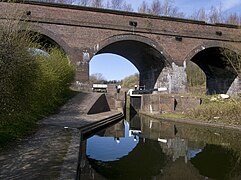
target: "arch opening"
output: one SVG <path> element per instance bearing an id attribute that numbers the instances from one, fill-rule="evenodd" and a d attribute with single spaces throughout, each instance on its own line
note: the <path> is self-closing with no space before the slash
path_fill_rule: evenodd
<path id="1" fill-rule="evenodd" d="M 29 51 L 33 53 L 34 55 L 38 54 L 39 55 L 45 55 L 49 54 L 49 53 L 52 49 L 56 49 L 60 50 L 63 54 L 67 55 L 67 53 L 63 47 L 57 42 L 52 38 L 49 36 L 42 33 L 40 33 L 36 31 L 30 30 L 31 31 L 22 30 L 18 33 L 27 39 L 29 43 Z"/>
<path id="2" fill-rule="evenodd" d="M 238 76 L 238 74 L 234 67 L 233 67 L 230 59 L 227 54 L 228 54 L 232 53 L 233 58 L 236 53 L 228 49 L 220 47 L 211 47 L 203 50 L 196 54 L 191 60 L 193 62 L 200 67 L 203 72 L 205 73 L 206 79 L 206 94 L 210 95 L 215 94 L 231 94 L 238 91 L 237 86 L 236 80 Z M 232 59 L 232 61 L 237 61 L 237 59 Z"/>
<path id="3" fill-rule="evenodd" d="M 43 51 L 48 52 L 50 49 L 55 48 L 59 49 L 62 52 L 66 54 L 64 50 L 59 44 L 49 37 L 43 34 L 42 34 L 35 32 L 31 31 L 30 33 L 29 31 L 29 36 L 32 38 L 33 42 L 37 44 L 37 45 L 38 46 L 33 48 L 40 49 Z"/>
<path id="4" fill-rule="evenodd" d="M 118 83 L 125 78 L 135 74 L 139 74 L 139 72 L 137 68 L 129 61 L 125 58 L 121 56 L 115 54 L 109 53 L 102 53 L 97 55 L 96 55 L 91 59 L 90 64 L 90 83 L 95 81 L 92 80 L 98 80 L 97 81 L 97 82 L 101 82 L 114 83 L 112 84 Z M 100 76 L 100 79 L 96 79 L 94 78 L 99 78 L 97 77 Z M 122 68 L 125 67 L 124 69 Z"/>
<path id="5" fill-rule="evenodd" d="M 118 55 L 123 57 L 128 60 L 138 69 L 139 73 L 139 86 L 141 87 L 145 87 L 146 90 L 148 90 L 152 91 L 158 82 L 159 84 L 161 83 L 157 81 L 164 67 L 168 66 L 166 59 L 162 53 L 152 46 L 143 42 L 141 42 L 137 40 L 122 40 L 120 41 L 114 42 L 107 45 L 97 52 L 96 55 L 106 53 L 110 53 Z M 125 67 L 123 67 L 123 70 L 125 70 Z"/>

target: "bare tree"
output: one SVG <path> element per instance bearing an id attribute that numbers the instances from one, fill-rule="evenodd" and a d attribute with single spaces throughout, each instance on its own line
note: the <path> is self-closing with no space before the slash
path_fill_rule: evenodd
<path id="1" fill-rule="evenodd" d="M 199 9 L 199 10 L 194 12 L 191 16 L 191 19 L 203 21 L 208 22 L 209 17 L 204 8 L 203 8 Z"/>
<path id="2" fill-rule="evenodd" d="M 149 13 L 149 8 L 148 3 L 144 0 L 138 9 L 138 12 L 141 13 L 145 13 L 145 14 Z"/>
<path id="3" fill-rule="evenodd" d="M 161 15 L 175 17 L 184 17 L 184 13 L 180 12 L 179 13 L 178 7 L 174 6 L 174 1 L 172 0 L 165 0 L 162 5 L 161 8 Z"/>
<path id="4" fill-rule="evenodd" d="M 132 12 L 134 11 L 131 4 L 129 4 L 125 2 L 124 1 L 123 8 L 121 8 L 125 11 Z"/>
<path id="5" fill-rule="evenodd" d="M 155 15 L 159 15 L 175 17 L 183 17 L 185 16 L 184 13 L 180 12 L 176 6 L 174 6 L 174 1 L 172 0 L 164 0 L 164 1 L 162 4 L 160 0 L 153 0 L 151 5 L 149 9 L 148 6 L 146 2 L 144 1 L 138 10 L 141 12 L 145 13 L 147 10 L 145 9 L 148 9 L 149 13 Z"/>
<path id="6" fill-rule="evenodd" d="M 151 6 L 149 10 L 149 13 L 155 15 L 160 15 L 161 13 L 161 7 L 162 9 L 161 5 L 162 7 L 160 0 L 153 0 Z"/>
<path id="7" fill-rule="evenodd" d="M 104 76 L 102 76 L 104 75 L 100 73 L 97 73 L 90 75 L 90 82 L 93 83 L 104 83 L 106 80 Z"/>
<path id="8" fill-rule="evenodd" d="M 110 1 L 111 5 L 110 4 L 111 8 L 111 9 L 116 10 L 121 10 L 123 6 L 123 0 L 112 0 Z"/>
<path id="9" fill-rule="evenodd" d="M 104 7 L 103 2 L 103 0 L 92 0 L 91 6 L 97 8 L 103 8 Z"/>
<path id="10" fill-rule="evenodd" d="M 106 3 L 106 8 L 116 10 L 122 10 L 130 12 L 134 11 L 131 4 L 126 2 L 125 0 L 108 0 Z"/>
<path id="11" fill-rule="evenodd" d="M 213 6 L 211 7 L 209 15 L 209 22 L 214 23 L 221 23 L 223 22 L 222 11 L 222 7 L 221 4 L 218 8 Z"/>
<path id="12" fill-rule="evenodd" d="M 106 3 L 106 7 L 107 9 L 111 9 L 111 5 L 110 1 L 107 1 Z"/>
<path id="13" fill-rule="evenodd" d="M 90 6 L 91 2 L 91 0 L 79 0 L 79 1 L 78 5 L 83 6 Z"/>
<path id="14" fill-rule="evenodd" d="M 229 24 L 240 25 L 241 25 L 241 17 L 236 14 L 238 13 L 232 13 L 234 14 L 230 14 L 227 18 L 225 22 Z"/>
<path id="15" fill-rule="evenodd" d="M 74 0 L 40 0 L 43 2 L 55 3 L 64 4 L 73 4 L 74 2 Z"/>
<path id="16" fill-rule="evenodd" d="M 170 2 L 171 1 L 165 0 L 163 4 L 162 5 L 161 10 L 161 14 L 165 16 L 169 16 L 171 13 L 173 7 L 172 6 Z"/>

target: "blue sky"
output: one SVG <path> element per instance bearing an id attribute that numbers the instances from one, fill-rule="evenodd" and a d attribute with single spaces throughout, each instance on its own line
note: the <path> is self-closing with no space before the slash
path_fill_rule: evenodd
<path id="1" fill-rule="evenodd" d="M 129 75 L 131 75 L 139 71 L 127 60 L 121 57 L 116 55 L 106 54 L 102 54 L 93 57 L 90 63 L 90 74 L 99 73 L 103 74 L 104 77 L 108 80 L 120 80 Z M 201 9 L 199 8 L 204 8 L 207 10 L 209 10 L 211 6 L 219 7 L 221 3 L 221 6 L 223 11 L 228 13 L 232 12 L 236 12 L 239 15 L 241 15 L 241 0 L 174 0 L 174 5 L 179 8 L 179 11 L 184 12 L 187 16 L 191 14 L 196 10 Z M 128 1 L 128 0 L 125 2 L 131 3 L 134 9 L 138 9 L 137 8 L 142 2 L 142 0 L 134 0 Z M 146 0 L 146 2 L 150 3 L 153 1 L 151 0 Z"/>
<path id="2" fill-rule="evenodd" d="M 173 0 L 175 6 L 178 7 L 181 12 L 183 12 L 188 15 L 189 14 L 190 14 L 195 10 L 197 10 L 201 8 L 210 9 L 211 6 L 220 6 L 220 4 L 222 5 L 222 9 L 225 11 L 229 11 L 233 12 L 234 11 L 238 12 L 241 11 L 241 0 Z M 142 2 L 142 0 L 132 0 L 133 9 L 139 6 Z M 147 0 L 145 1 L 150 3 L 153 1 L 151 0 Z M 129 3 L 131 2 L 129 1 L 128 1 Z"/>

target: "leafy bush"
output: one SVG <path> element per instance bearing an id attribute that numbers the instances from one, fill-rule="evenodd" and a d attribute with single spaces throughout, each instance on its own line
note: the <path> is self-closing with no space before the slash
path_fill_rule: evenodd
<path id="1" fill-rule="evenodd" d="M 139 85 L 139 75 L 137 72 L 136 74 L 128 76 L 129 77 L 124 78 L 122 82 L 122 86 L 126 88 L 133 88 L 136 86 L 134 85 Z"/>
<path id="2" fill-rule="evenodd" d="M 0 26 L 0 88 L 0 110 L 1 124 L 9 121 L 8 116 L 12 117 L 12 114 L 16 114 L 21 112 L 28 107 L 25 107 L 29 104 L 30 98 L 30 94 L 33 89 L 33 85 L 38 71 L 38 66 L 31 54 L 27 51 L 28 47 L 32 45 L 31 39 L 24 33 L 19 33 L 17 28 L 15 32 L 12 28 L 15 28 L 12 26 L 8 27 Z M 3 121 L 1 117 L 6 117 L 8 121 Z"/>
<path id="3" fill-rule="evenodd" d="M 35 55 L 29 51 L 29 47 L 36 47 L 36 44 L 31 40 L 33 39 L 26 30 L 26 32 L 19 31 L 21 28 L 15 23 L 10 22 L 10 24 L 6 24 L 0 25 L 0 144 L 1 146 L 12 140 L 19 138 L 27 134 L 33 130 L 36 124 L 36 120 L 54 111 L 66 98 L 69 92 L 69 85 L 73 78 L 74 74 L 74 69 L 67 58 L 60 50 L 54 49 L 49 50 L 49 55 L 46 56 L 42 55 Z"/>
<path id="4" fill-rule="evenodd" d="M 68 90 L 70 83 L 73 79 L 74 75 L 74 67 L 70 63 L 68 59 L 63 53 L 56 49 L 51 49 L 49 52 L 49 56 L 37 56 L 37 62 L 39 69 L 39 71 L 34 84 L 34 89 L 31 100 L 31 110 L 37 114 L 45 115 L 46 112 L 52 112 L 55 108 L 55 107 L 63 102 L 65 94 Z"/>

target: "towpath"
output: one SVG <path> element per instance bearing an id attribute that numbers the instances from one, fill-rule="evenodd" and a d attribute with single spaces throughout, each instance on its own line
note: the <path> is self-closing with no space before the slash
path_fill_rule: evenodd
<path id="1" fill-rule="evenodd" d="M 79 93 L 61 108 L 58 113 L 40 121 L 39 123 L 39 127 L 36 133 L 31 136 L 16 143 L 4 151 L 0 153 L 0 179 L 8 180 L 23 179 L 46 179 L 75 179 L 76 171 L 78 163 L 78 157 L 80 140 L 81 130 L 83 128 L 88 129 L 88 127 L 111 117 L 122 117 L 122 113 L 115 111 L 108 111 L 108 107 L 104 107 L 106 103 L 101 94 Z M 92 106 L 101 106 L 100 109 L 106 112 L 99 112 L 95 113 Z"/>

